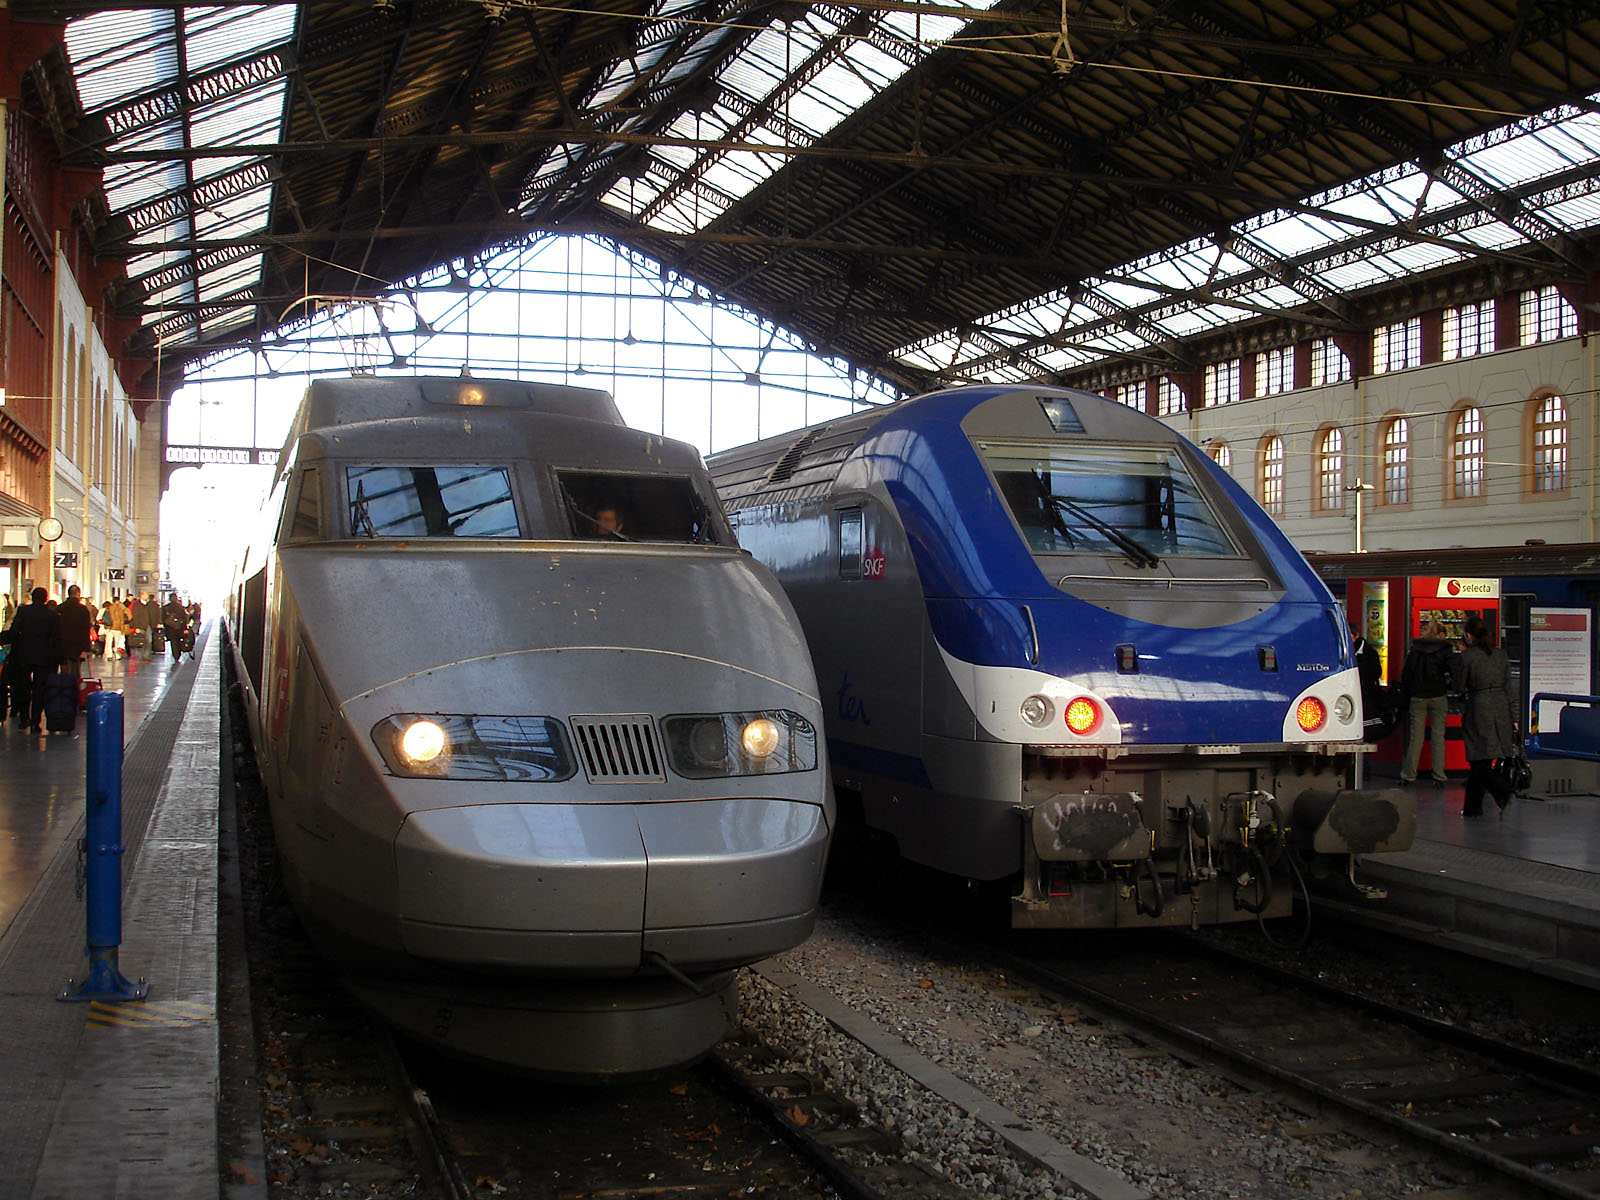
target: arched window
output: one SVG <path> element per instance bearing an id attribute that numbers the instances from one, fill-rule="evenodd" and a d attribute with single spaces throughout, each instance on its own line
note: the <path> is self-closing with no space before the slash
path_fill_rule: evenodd
<path id="1" fill-rule="evenodd" d="M 1532 490 L 1536 493 L 1551 493 L 1566 491 L 1568 475 L 1568 449 L 1569 439 L 1568 416 L 1563 397 L 1557 393 L 1538 399 L 1532 426 Z"/>
<path id="2" fill-rule="evenodd" d="M 1344 440 L 1341 428 L 1334 426 L 1323 431 L 1319 439 L 1317 454 L 1318 492 L 1320 510 L 1328 511 L 1342 510 L 1344 503 Z"/>
<path id="3" fill-rule="evenodd" d="M 1284 510 L 1285 449 L 1282 437 L 1274 434 L 1267 437 L 1262 441 L 1260 491 L 1262 506 L 1272 515 L 1281 515 Z"/>
<path id="4" fill-rule="evenodd" d="M 1409 425 L 1404 417 L 1396 417 L 1385 426 L 1382 440 L 1383 452 L 1383 485 L 1381 503 L 1388 505 L 1396 505 L 1409 503 Z"/>
<path id="5" fill-rule="evenodd" d="M 1222 470 L 1231 472 L 1232 462 L 1231 446 L 1226 441 L 1216 441 L 1211 446 L 1209 451 L 1212 458 Z"/>
<path id="6" fill-rule="evenodd" d="M 1457 412 L 1453 422 L 1450 447 L 1451 477 L 1451 499 L 1481 498 L 1485 492 L 1485 443 L 1483 413 L 1476 405 L 1468 405 Z"/>

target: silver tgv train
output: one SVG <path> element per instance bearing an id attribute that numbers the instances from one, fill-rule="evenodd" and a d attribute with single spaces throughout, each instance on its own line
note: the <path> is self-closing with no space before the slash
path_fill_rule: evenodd
<path id="1" fill-rule="evenodd" d="M 269 799 L 284 882 L 305 926 L 365 1003 L 394 1025 L 454 1053 L 555 1077 L 608 1078 L 662 1069 L 697 1057 L 723 1036 L 733 1013 L 732 969 L 802 942 L 812 929 L 833 816 L 814 670 L 791 606 L 769 572 L 738 548 L 695 449 L 628 428 L 605 392 L 485 379 L 351 379 L 313 383 L 292 426 L 276 487 L 242 564 L 228 617 L 242 690 Z"/>

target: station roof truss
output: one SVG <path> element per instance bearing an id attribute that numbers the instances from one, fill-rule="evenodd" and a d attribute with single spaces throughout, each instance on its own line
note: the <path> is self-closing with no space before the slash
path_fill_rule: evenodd
<path id="1" fill-rule="evenodd" d="M 555 234 L 600 236 L 909 391 L 966 379 L 1069 379 L 1114 363 L 1131 373 L 1193 370 L 1200 340 L 1255 322 L 1348 332 L 1370 324 L 1370 297 L 1419 278 L 1575 279 L 1594 271 L 1600 201 L 1600 0 L 997 0 L 870 0 L 850 6 L 783 0 L 399 0 L 183 6 L 164 0 L 12 0 L 12 19 L 68 20 L 65 55 L 77 95 L 45 106 L 67 166 L 103 169 L 105 207 L 94 212 L 93 251 L 127 265 L 106 303 L 140 328 L 124 351 L 163 357 L 163 384 L 176 384 L 185 365 L 276 333 L 311 295 L 373 295 L 471 264 L 496 245 Z"/>

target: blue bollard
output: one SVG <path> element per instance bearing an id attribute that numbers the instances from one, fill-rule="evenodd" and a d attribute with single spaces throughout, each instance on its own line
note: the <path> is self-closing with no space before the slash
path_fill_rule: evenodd
<path id="1" fill-rule="evenodd" d="M 125 849 L 121 842 L 121 780 L 123 749 L 123 698 L 119 693 L 103 691 L 89 695 L 87 706 L 86 823 L 82 849 L 86 923 L 86 945 L 90 963 L 89 979 L 75 989 L 71 979 L 56 997 L 64 1001 L 123 1001 L 144 999 L 148 991 L 147 982 L 130 983 L 118 970 L 118 948 L 122 939 L 120 858 Z"/>

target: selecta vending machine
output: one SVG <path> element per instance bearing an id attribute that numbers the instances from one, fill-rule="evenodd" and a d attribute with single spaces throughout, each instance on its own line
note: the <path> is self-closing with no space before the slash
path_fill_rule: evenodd
<path id="1" fill-rule="evenodd" d="M 1384 685 L 1397 692 L 1407 651 L 1430 617 L 1441 626 L 1441 638 L 1458 645 L 1467 619 L 1479 616 L 1488 626 L 1495 644 L 1499 643 L 1500 580 L 1462 577 L 1396 577 L 1348 580 L 1347 613 L 1350 622 L 1379 654 Z M 1468 768 L 1462 747 L 1460 729 L 1461 698 L 1451 696 L 1447 721 L 1445 769 L 1465 772 Z M 1398 730 L 1379 743 L 1372 757 L 1378 762 L 1401 763 L 1405 746 L 1406 721 L 1403 712 Z M 1432 772 L 1431 735 L 1424 734 L 1418 777 Z"/>

